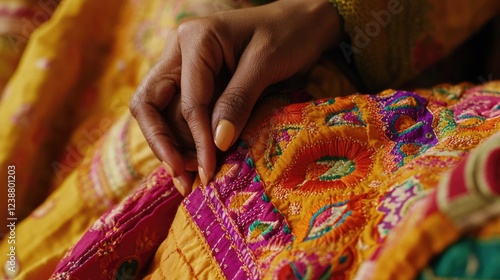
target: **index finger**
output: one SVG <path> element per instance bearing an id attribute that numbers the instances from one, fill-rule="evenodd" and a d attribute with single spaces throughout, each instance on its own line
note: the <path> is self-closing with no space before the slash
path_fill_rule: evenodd
<path id="1" fill-rule="evenodd" d="M 182 113 L 189 127 L 195 142 L 199 167 L 199 172 L 200 178 L 205 185 L 211 178 L 215 170 L 216 156 L 216 149 L 212 139 L 211 118 L 211 109 L 214 98 L 214 81 L 222 66 L 223 59 L 221 47 L 214 34 L 210 21 L 191 21 L 182 24 L 179 28 L 179 37 L 183 61 L 181 75 L 181 93 Z"/>
<path id="2" fill-rule="evenodd" d="M 182 155 L 180 155 L 172 138 L 172 133 L 162 114 L 163 111 L 172 100 L 177 91 L 180 78 L 181 65 L 180 64 L 180 55 L 176 32 L 174 31 L 167 36 L 167 41 L 164 52 L 159 63 L 149 72 L 136 91 L 131 100 L 130 105 L 130 110 L 132 114 L 136 119 L 145 138 L 156 157 L 161 161 L 167 164 L 167 170 L 174 178 L 177 175 L 183 174 L 185 165 Z"/>
<path id="3" fill-rule="evenodd" d="M 140 86 L 132 98 L 130 104 L 130 110 L 132 114 L 136 119 L 141 130 L 146 140 L 156 157 L 161 161 L 167 163 L 168 171 L 171 176 L 175 177 L 183 172 L 184 168 L 184 161 L 182 155 L 180 155 L 174 141 L 171 137 L 171 131 L 162 114 L 163 109 L 167 106 L 176 90 L 172 80 L 168 79 L 164 79 L 158 74 L 158 70 L 153 69 Z"/>

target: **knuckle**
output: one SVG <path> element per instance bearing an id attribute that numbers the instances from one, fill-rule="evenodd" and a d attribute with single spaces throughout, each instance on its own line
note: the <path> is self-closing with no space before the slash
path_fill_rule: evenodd
<path id="1" fill-rule="evenodd" d="M 181 114 L 185 121 L 189 123 L 190 122 L 194 119 L 194 113 L 196 109 L 194 104 L 185 100 L 181 100 Z"/>
<path id="2" fill-rule="evenodd" d="M 173 139 L 168 134 L 168 133 L 157 130 L 148 130 L 143 132 L 144 136 L 145 139 L 151 149 L 156 155 L 158 157 L 162 155 L 161 151 L 163 151 L 162 146 L 166 145 L 167 146 L 172 146 Z"/>
<path id="3" fill-rule="evenodd" d="M 259 46 L 254 48 L 251 52 L 249 52 L 247 57 L 246 58 L 247 62 L 252 62 L 257 65 L 259 66 L 254 70 L 257 71 L 257 69 L 265 69 L 268 65 L 269 58 L 273 56 L 271 54 L 269 48 L 265 46 Z"/>
<path id="4" fill-rule="evenodd" d="M 230 109 L 234 109 L 238 110 L 247 108 L 249 106 L 251 98 L 251 94 L 248 89 L 241 87 L 234 87 L 227 91 L 228 95 L 227 94 L 228 98 L 223 98 L 219 100 L 221 104 L 226 110 Z"/>
<path id="5" fill-rule="evenodd" d="M 203 18 L 195 19 L 184 22 L 179 25 L 177 33 L 180 40 L 183 41 L 188 40 L 193 38 L 197 38 L 202 39 L 214 33 L 219 27 L 219 21 L 214 17 L 207 17 Z"/>
<path id="6" fill-rule="evenodd" d="M 133 117 L 137 117 L 138 114 L 140 109 L 141 104 L 140 89 L 138 89 L 134 94 L 131 99 L 129 103 L 129 110 L 131 114 Z"/>
<path id="7" fill-rule="evenodd" d="M 179 39 L 184 39 L 192 34 L 197 31 L 199 27 L 198 28 L 197 20 L 190 20 L 180 24 L 177 29 L 177 34 Z"/>
<path id="8" fill-rule="evenodd" d="M 180 24 L 177 30 L 177 37 L 180 45 L 190 48 L 197 48 L 215 43 L 220 40 L 226 40 L 228 35 L 228 27 L 223 18 L 216 16 L 207 17 L 190 20 Z"/>
<path id="9" fill-rule="evenodd" d="M 168 136 L 162 133 L 157 133 L 159 132 L 152 130 L 154 131 L 149 130 L 151 131 L 144 131 L 144 137 L 146 140 L 151 149 L 155 152 L 158 151 L 158 140 L 157 142 L 158 137 L 166 136 Z"/>

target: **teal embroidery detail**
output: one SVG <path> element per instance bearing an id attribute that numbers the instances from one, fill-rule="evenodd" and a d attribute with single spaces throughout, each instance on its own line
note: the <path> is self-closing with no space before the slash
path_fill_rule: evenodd
<path id="1" fill-rule="evenodd" d="M 298 270 L 294 263 L 290 262 L 289 264 L 295 277 L 297 278 L 295 279 L 303 280 L 304 278 L 304 277 Z"/>
<path id="2" fill-rule="evenodd" d="M 437 88 L 433 89 L 433 91 L 434 94 L 445 95 L 447 99 L 452 100 L 458 100 L 458 96 L 455 94 L 450 92 L 443 88 Z"/>
<path id="3" fill-rule="evenodd" d="M 265 223 L 264 221 L 256 220 L 250 225 L 248 233 L 248 240 L 251 242 L 263 240 L 263 237 L 273 231 L 277 223 L 276 221 L 274 222 L 266 221 Z"/>
<path id="4" fill-rule="evenodd" d="M 288 225 L 285 225 L 283 229 L 284 233 L 288 234 L 291 233 L 290 229 Z"/>
<path id="5" fill-rule="evenodd" d="M 344 255 L 342 255 L 339 259 L 339 264 L 342 264 L 346 262 L 348 258 L 348 257 Z"/>
<path id="6" fill-rule="evenodd" d="M 457 126 L 456 121 L 455 123 L 453 111 L 449 109 L 446 109 L 441 112 L 439 120 L 438 126 L 437 126 L 440 131 L 441 137 L 444 138 L 449 136 L 456 130 Z"/>
<path id="7" fill-rule="evenodd" d="M 298 125 L 291 125 L 282 129 L 276 130 L 271 133 L 269 140 L 264 158 L 266 166 L 273 171 L 275 162 L 277 161 L 282 154 L 283 150 L 287 147 L 289 143 L 293 141 L 293 140 L 303 128 L 302 126 Z"/>
<path id="8" fill-rule="evenodd" d="M 403 116 L 399 116 L 391 120 L 390 126 L 391 132 L 395 135 L 399 137 L 414 131 L 424 126 L 424 124 L 420 121 L 405 129 L 401 131 L 397 131 L 396 128 L 396 122 Z"/>
<path id="9" fill-rule="evenodd" d="M 312 101 L 312 105 L 313 104 L 317 106 L 327 106 L 331 105 L 335 103 L 335 99 L 334 98 L 330 98 L 326 100 L 316 100 Z"/>
<path id="10" fill-rule="evenodd" d="M 262 200 L 266 202 L 270 202 L 270 200 L 268 196 L 264 193 L 261 198 Z"/>
<path id="11" fill-rule="evenodd" d="M 362 114 L 358 107 L 356 106 L 349 110 L 343 110 L 332 113 L 327 116 L 325 120 L 325 125 L 330 126 L 341 126 L 362 127 L 366 127 L 366 123 L 362 119 Z"/>
<path id="12" fill-rule="evenodd" d="M 249 156 L 248 159 L 246 161 L 247 165 L 248 165 L 253 168 L 255 168 L 255 165 L 253 161 Z"/>
<path id="13" fill-rule="evenodd" d="M 347 206 L 348 200 L 345 201 L 327 205 L 323 207 L 314 214 L 312 216 L 309 225 L 309 230 L 307 236 L 304 240 L 312 240 L 320 237 L 326 234 L 332 230 L 338 227 L 345 222 L 348 217 L 352 215 L 352 210 L 349 210 Z"/>
<path id="14" fill-rule="evenodd" d="M 397 143 L 393 151 L 394 152 L 398 155 L 400 155 L 403 159 L 403 161 L 398 162 L 397 166 L 400 167 L 410 160 L 422 154 L 426 151 L 431 147 L 431 145 L 416 143 Z M 413 151 L 413 154 L 407 153 L 409 151 L 404 151 L 410 146 L 411 146 Z"/>
<path id="15" fill-rule="evenodd" d="M 418 99 L 411 96 L 404 96 L 397 98 L 384 108 L 386 110 L 391 110 L 410 109 L 408 108 L 416 109 L 422 106 L 422 103 Z"/>
<path id="16" fill-rule="evenodd" d="M 329 166 L 330 168 L 318 178 L 321 181 L 327 181 L 336 180 L 346 176 L 350 174 L 356 170 L 356 166 L 355 162 L 348 159 L 344 157 L 337 157 L 325 156 L 316 161 L 317 164 Z"/>
<path id="17" fill-rule="evenodd" d="M 259 176 L 257 173 L 253 179 L 253 182 L 261 182 L 260 174 Z"/>
<path id="18" fill-rule="evenodd" d="M 474 127 L 479 125 L 483 123 L 486 119 L 486 118 L 481 116 L 470 114 L 465 113 L 456 117 L 457 121 L 458 119 L 459 126 L 464 127 Z M 469 121 L 471 122 L 466 122 Z"/>
<path id="19" fill-rule="evenodd" d="M 465 114 L 463 114 L 457 117 L 457 119 L 461 120 L 474 119 L 478 119 L 482 121 L 486 120 L 486 118 L 481 116 L 475 115 Z"/>

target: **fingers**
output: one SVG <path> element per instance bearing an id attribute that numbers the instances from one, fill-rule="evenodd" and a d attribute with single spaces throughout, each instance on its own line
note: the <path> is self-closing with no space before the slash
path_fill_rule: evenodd
<path id="1" fill-rule="evenodd" d="M 185 195 L 190 192 L 191 185 L 193 181 L 193 174 L 187 170 L 192 170 L 192 160 L 186 158 L 179 150 L 174 137 L 173 131 L 166 121 L 163 114 L 165 110 L 171 103 L 178 90 L 180 78 L 181 67 L 177 41 L 177 36 L 175 32 L 171 32 L 167 39 L 166 49 L 159 63 L 150 71 L 133 96 L 130 103 L 130 108 L 131 114 L 135 117 L 144 136 L 151 149 L 155 155 L 163 164 L 165 169 L 173 178 L 174 183 L 179 192 Z"/>
<path id="2" fill-rule="evenodd" d="M 157 83 L 151 81 L 158 78 L 157 74 L 154 70 L 139 88 L 137 92 L 131 100 L 130 107 L 132 114 L 136 119 L 143 134 L 151 149 L 155 155 L 162 163 L 165 169 L 172 177 L 174 185 L 181 195 L 185 196 L 191 192 L 191 188 L 193 181 L 193 173 L 188 171 L 193 169 L 192 160 L 194 155 L 187 153 L 188 158 L 179 152 L 178 148 L 171 136 L 172 132 L 170 128 L 165 121 L 164 116 L 160 113 L 162 110 L 162 106 L 171 100 L 175 90 L 171 80 L 161 80 Z"/>
<path id="3" fill-rule="evenodd" d="M 179 35 L 179 40 L 183 59 L 182 63 L 181 80 L 181 100 L 182 114 L 189 127 L 194 139 L 197 153 L 198 165 L 198 170 L 202 184 L 207 184 L 212 177 L 215 169 L 216 160 L 215 147 L 213 140 L 210 122 L 210 114 L 214 96 L 214 81 L 221 68 L 223 59 L 220 45 L 217 40 L 213 35 L 216 28 L 212 26 L 210 21 L 196 20 L 181 24 L 178 29 Z"/>
<path id="4" fill-rule="evenodd" d="M 130 104 L 130 110 L 132 114 L 136 119 L 143 134 L 152 151 L 159 160 L 166 163 L 171 167 L 166 170 L 174 177 L 178 174 L 181 174 L 184 169 L 184 161 L 182 155 L 180 155 L 172 138 L 170 129 L 166 123 L 162 114 L 163 109 L 170 101 L 176 90 L 172 80 L 163 78 L 159 73 L 157 69 L 153 69 L 148 76 L 140 86 L 132 98 Z"/>
<path id="5" fill-rule="evenodd" d="M 192 187 L 194 179 L 194 174 L 191 172 L 185 171 L 184 173 L 176 177 L 172 178 L 174 185 L 181 195 L 185 197 L 186 196 L 192 191 Z"/>
<path id="6" fill-rule="evenodd" d="M 249 117 L 254 106 L 263 90 L 269 85 L 269 79 L 266 79 L 262 60 L 260 52 L 249 46 L 242 55 L 238 65 L 234 74 L 225 90 L 218 99 L 214 107 L 212 115 L 212 126 L 214 129 L 214 143 L 220 150 L 225 151 L 234 143 L 241 133 Z"/>

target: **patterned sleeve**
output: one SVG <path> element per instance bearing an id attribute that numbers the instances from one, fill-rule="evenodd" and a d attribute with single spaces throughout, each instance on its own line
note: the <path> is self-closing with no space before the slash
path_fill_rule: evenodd
<path id="1" fill-rule="evenodd" d="M 474 1 L 464 0 L 374 0 L 370 1 L 356 0 L 329 0 L 336 6 L 344 21 L 344 28 L 350 39 L 340 43 L 340 49 L 348 63 L 354 63 L 366 86 L 373 91 L 400 85 L 412 78 L 448 54 L 500 11 L 500 1 L 478 0 Z"/>

